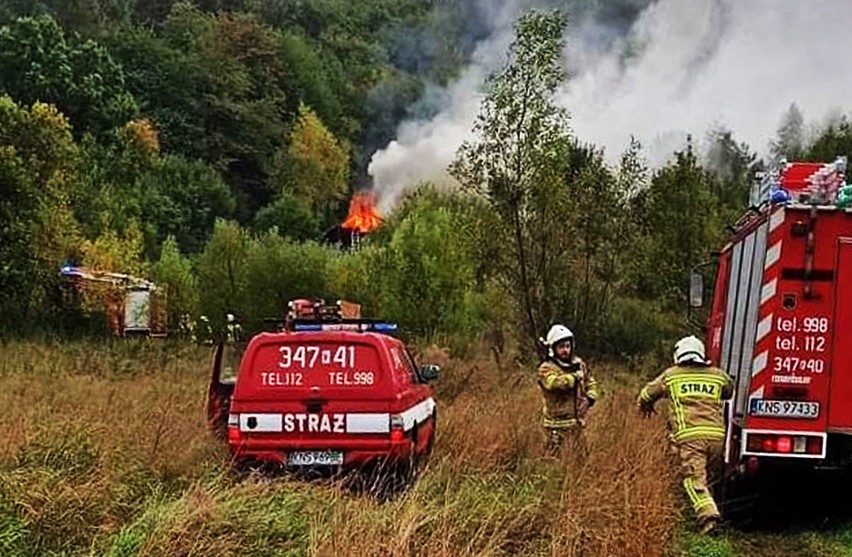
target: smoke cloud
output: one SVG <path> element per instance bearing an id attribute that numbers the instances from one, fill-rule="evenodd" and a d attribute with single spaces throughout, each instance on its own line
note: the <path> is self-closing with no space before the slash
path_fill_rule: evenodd
<path id="1" fill-rule="evenodd" d="M 665 163 L 675 150 L 683 147 L 688 133 L 698 138 L 719 125 L 732 130 L 737 140 L 746 142 L 764 157 L 785 112 L 794 101 L 809 120 L 822 120 L 849 108 L 852 88 L 852 58 L 847 54 L 852 38 L 847 32 L 852 22 L 852 3 L 847 0 L 660 0 L 649 5 L 626 26 L 586 12 L 570 20 L 564 59 L 570 80 L 557 96 L 557 103 L 569 110 L 575 136 L 604 148 L 608 159 L 615 162 L 634 134 L 643 144 L 645 157 L 653 168 Z M 399 128 L 396 140 L 374 154 L 369 167 L 383 210 L 389 209 L 403 190 L 421 180 L 452 181 L 445 171 L 463 140 L 469 137 L 482 97 L 482 86 L 488 74 L 504 64 L 515 19 L 531 6 L 549 7 L 553 2 L 481 1 L 489 5 L 490 34 L 478 44 L 471 63 L 456 82 L 436 93 L 442 108 L 430 119 L 405 121 Z"/>

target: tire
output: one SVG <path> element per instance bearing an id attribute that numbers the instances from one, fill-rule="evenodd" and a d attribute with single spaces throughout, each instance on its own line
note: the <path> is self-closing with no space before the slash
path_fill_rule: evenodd
<path id="1" fill-rule="evenodd" d="M 725 521 L 740 527 L 747 527 L 757 506 L 760 492 L 756 479 L 728 473 L 721 483 L 717 499 L 720 512 Z"/>

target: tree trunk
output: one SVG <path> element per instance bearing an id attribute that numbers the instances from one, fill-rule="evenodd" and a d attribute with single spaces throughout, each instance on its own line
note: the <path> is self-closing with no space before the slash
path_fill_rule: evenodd
<path id="1" fill-rule="evenodd" d="M 523 240 L 523 234 L 520 216 L 516 207 L 513 214 L 513 224 L 515 240 L 518 253 L 518 262 L 521 281 L 521 286 L 527 327 L 530 340 L 534 343 L 538 336 L 538 328 L 534 312 L 534 303 L 532 299 L 527 264 L 527 256 Z"/>

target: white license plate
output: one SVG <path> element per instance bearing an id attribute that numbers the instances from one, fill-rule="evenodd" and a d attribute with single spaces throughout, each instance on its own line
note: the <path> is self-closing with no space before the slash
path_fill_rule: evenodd
<path id="1" fill-rule="evenodd" d="M 753 399 L 751 401 L 750 414 L 757 416 L 815 419 L 819 414 L 819 402 L 788 401 Z"/>
<path id="2" fill-rule="evenodd" d="M 336 465 L 343 465 L 343 453 L 339 451 L 299 451 L 297 452 L 292 452 L 288 454 L 288 464 L 292 466 Z"/>

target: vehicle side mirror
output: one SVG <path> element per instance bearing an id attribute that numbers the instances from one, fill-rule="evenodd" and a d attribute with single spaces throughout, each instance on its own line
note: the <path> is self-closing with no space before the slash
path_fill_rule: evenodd
<path id="1" fill-rule="evenodd" d="M 425 365 L 420 368 L 420 376 L 423 381 L 426 382 L 434 381 L 438 379 L 440 370 L 439 366 L 430 364 L 431 365 Z"/>
<path id="2" fill-rule="evenodd" d="M 703 306 L 704 298 L 704 278 L 702 274 L 692 270 L 690 277 L 689 306 L 695 308 L 699 308 Z"/>

